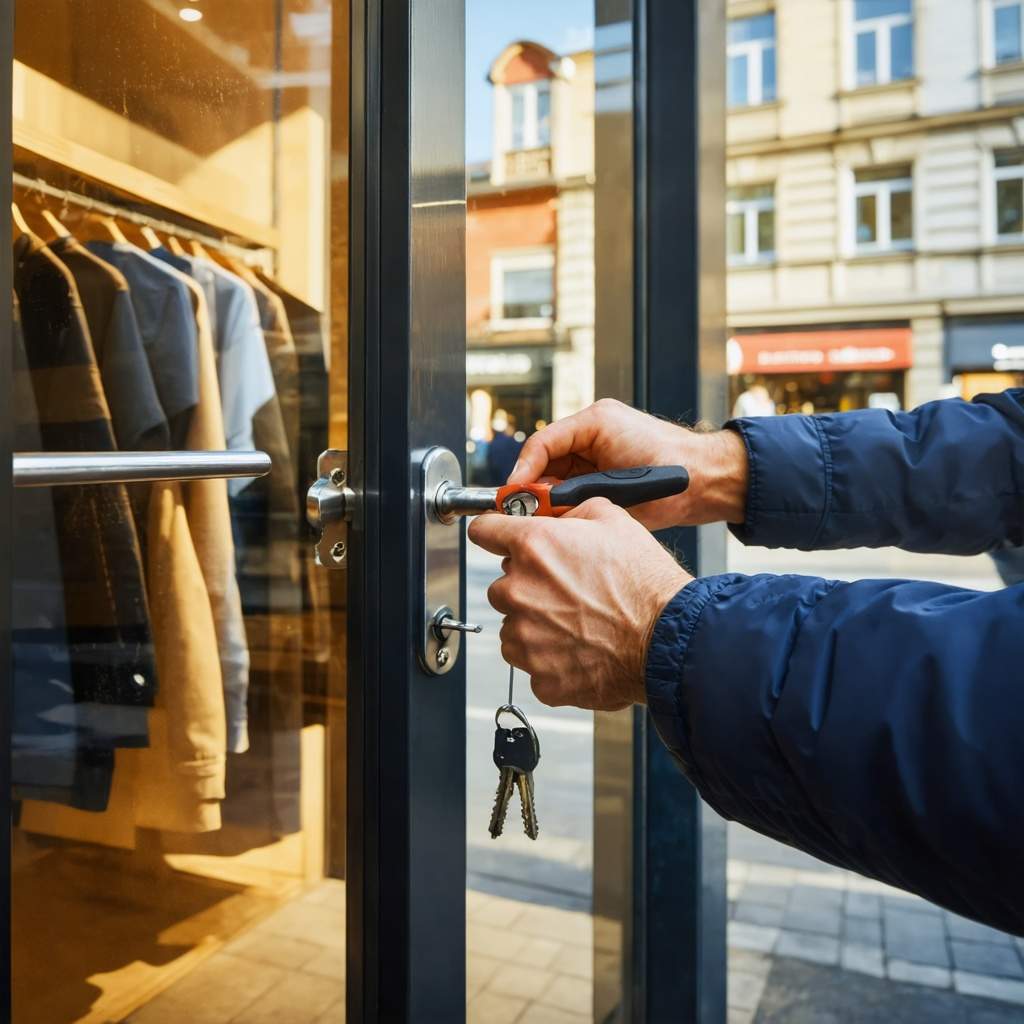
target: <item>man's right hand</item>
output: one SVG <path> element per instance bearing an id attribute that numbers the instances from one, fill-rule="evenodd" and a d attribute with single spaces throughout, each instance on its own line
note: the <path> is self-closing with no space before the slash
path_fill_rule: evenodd
<path id="1" fill-rule="evenodd" d="M 650 530 L 720 521 L 742 523 L 745 517 L 748 469 L 747 453 L 742 438 L 732 430 L 700 432 L 643 413 L 613 399 L 602 399 L 578 413 L 548 425 L 527 439 L 508 483 L 532 483 L 542 477 L 566 478 L 592 472 L 643 465 L 683 465 L 690 473 L 690 486 L 684 494 L 639 505 L 628 511 Z"/>

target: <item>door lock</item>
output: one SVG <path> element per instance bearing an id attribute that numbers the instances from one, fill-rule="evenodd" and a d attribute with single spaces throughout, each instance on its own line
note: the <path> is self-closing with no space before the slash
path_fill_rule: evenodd
<path id="1" fill-rule="evenodd" d="M 321 534 L 315 548 L 315 558 L 318 565 L 331 569 L 345 569 L 347 562 L 348 523 L 353 518 L 356 494 L 348 485 L 348 452 L 330 449 L 319 455 L 317 466 L 319 479 L 307 491 L 306 508 L 307 520 L 312 528 Z"/>

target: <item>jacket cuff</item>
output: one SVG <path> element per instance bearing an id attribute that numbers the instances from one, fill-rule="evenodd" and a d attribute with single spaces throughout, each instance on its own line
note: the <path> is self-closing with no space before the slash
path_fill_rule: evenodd
<path id="1" fill-rule="evenodd" d="M 715 595 L 731 584 L 746 579 L 741 574 L 730 573 L 693 580 L 673 597 L 665 607 L 655 625 L 648 648 L 645 667 L 645 684 L 648 709 L 662 741 L 695 785 L 701 788 L 696 765 L 690 748 L 688 723 L 683 696 L 683 673 L 689 645 L 704 610 Z"/>
<path id="2" fill-rule="evenodd" d="M 830 509 L 832 457 L 828 439 L 816 417 L 802 415 L 733 419 L 724 425 L 740 434 L 748 451 L 749 481 L 745 521 L 742 525 L 731 524 L 730 529 L 743 544 L 811 550 L 825 527 Z"/>

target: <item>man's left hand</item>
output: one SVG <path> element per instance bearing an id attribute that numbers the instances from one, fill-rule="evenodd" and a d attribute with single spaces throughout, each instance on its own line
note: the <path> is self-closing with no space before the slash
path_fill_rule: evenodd
<path id="1" fill-rule="evenodd" d="M 487 599 L 505 618 L 500 634 L 502 657 L 530 675 L 533 690 L 539 701 L 552 706 L 568 705 L 597 710 L 618 710 L 645 700 L 644 670 L 650 634 L 663 608 L 673 596 L 693 579 L 650 533 L 630 515 L 603 498 L 591 499 L 557 519 L 484 514 L 469 525 L 470 540 L 502 558 L 503 575 L 490 586 Z"/>

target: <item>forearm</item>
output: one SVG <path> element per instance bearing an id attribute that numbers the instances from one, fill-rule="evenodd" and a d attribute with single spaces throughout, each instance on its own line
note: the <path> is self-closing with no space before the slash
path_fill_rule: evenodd
<path id="1" fill-rule="evenodd" d="M 881 879 L 1008 930 L 1024 933 L 1024 888 L 1018 868 L 1024 857 L 1024 827 L 1019 810 L 1018 782 L 1024 773 L 1024 703 L 1020 699 L 1020 665 L 1024 663 L 1024 588 L 985 594 L 920 582 L 874 581 L 846 584 L 805 577 L 747 577 L 731 574 L 694 581 L 670 602 L 655 628 L 646 665 L 647 701 L 660 734 L 706 800 L 723 815 L 829 861 Z"/>
<path id="2" fill-rule="evenodd" d="M 744 440 L 748 479 L 743 523 L 732 521 L 735 534 L 747 544 L 805 549 L 894 546 L 917 551 L 968 554 L 987 550 L 1001 543 L 1023 544 L 1024 536 L 1024 392 L 1009 392 L 970 403 L 953 400 L 931 403 L 913 411 L 894 415 L 875 410 L 823 416 L 798 416 L 737 420 L 728 426 Z"/>

